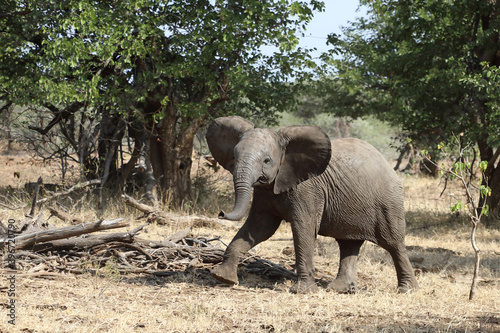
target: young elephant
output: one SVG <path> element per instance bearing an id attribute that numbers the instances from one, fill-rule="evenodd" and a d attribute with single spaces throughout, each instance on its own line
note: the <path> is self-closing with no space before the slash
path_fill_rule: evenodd
<path id="1" fill-rule="evenodd" d="M 211 272 L 217 280 L 231 284 L 238 283 L 237 268 L 240 257 L 253 247 L 273 235 L 283 219 L 291 224 L 296 256 L 297 283 L 289 291 L 296 293 L 314 291 L 317 287 L 315 283 L 313 257 L 316 234 L 334 237 L 338 242 L 340 250 L 340 263 L 337 278 L 329 284 L 328 289 L 340 292 L 350 292 L 356 289 L 356 263 L 360 248 L 365 240 L 371 241 L 387 250 L 392 256 L 397 274 L 399 292 L 405 292 L 418 287 L 404 244 L 405 230 L 402 187 L 396 174 L 381 154 L 366 142 L 356 139 L 339 139 L 331 142 L 326 134 L 317 126 L 294 126 L 284 127 L 277 133 L 268 129 L 255 129 L 252 123 L 240 117 L 233 116 L 215 119 L 209 127 L 206 136 L 208 144 L 214 158 L 234 175 L 235 203 L 233 211 L 228 213 L 221 211 L 218 217 L 233 220 L 243 219 L 249 204 L 253 187 L 253 199 L 248 218 L 226 250 L 222 264 Z"/>

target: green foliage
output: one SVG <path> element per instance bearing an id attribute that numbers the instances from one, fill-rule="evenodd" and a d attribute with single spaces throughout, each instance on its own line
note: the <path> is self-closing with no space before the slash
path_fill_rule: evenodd
<path id="1" fill-rule="evenodd" d="M 492 190 L 485 181 L 483 176 L 488 167 L 488 161 L 476 161 L 476 153 L 475 148 L 468 145 L 464 147 L 461 143 L 462 137 L 455 137 L 454 146 L 450 144 L 440 143 L 437 148 L 442 152 L 446 162 L 455 160 L 451 163 L 442 162 L 440 168 L 440 175 L 448 181 L 459 181 L 464 189 L 464 194 L 467 200 L 467 204 L 463 204 L 461 200 L 457 200 L 450 208 L 452 212 L 465 211 L 474 221 L 479 221 L 482 215 L 487 216 L 489 212 L 489 206 L 486 199 L 491 196 Z M 478 171 L 481 176 L 478 177 Z"/>
<path id="2" fill-rule="evenodd" d="M 43 106 L 53 113 L 53 120 L 62 124 L 72 122 L 78 126 L 75 114 L 92 110 L 98 112 L 104 124 L 96 126 L 74 140 L 75 151 L 82 151 L 86 143 L 81 138 L 96 136 L 99 174 L 104 180 L 117 176 L 115 146 L 127 126 L 136 146 L 146 150 L 145 142 L 151 142 L 150 151 L 140 153 L 149 156 L 148 160 L 160 192 L 172 191 L 176 205 L 186 201 L 190 194 L 189 168 L 195 132 L 213 118 L 235 114 L 272 123 L 277 111 L 293 108 L 302 85 L 312 74 L 311 70 L 315 65 L 307 49 L 298 48 L 298 39 L 315 11 L 323 10 L 323 1 L 273 0 L 269 1 L 175 0 L 94 1 L 90 0 L 26 0 L 0 3 L 0 99 L 10 103 Z M 276 50 L 271 55 L 261 54 L 266 45 Z M 93 154 L 87 150 L 87 154 L 78 154 L 90 160 Z"/>
<path id="3" fill-rule="evenodd" d="M 305 69 L 314 65 L 306 49 L 297 49 L 298 37 L 315 11 L 323 10 L 322 1 L 263 1 L 251 0 L 242 2 L 197 0 L 167 1 L 156 0 L 126 1 L 89 1 L 28 0 L 3 2 L 0 6 L 0 27 L 1 42 L 0 52 L 0 98 L 20 104 L 59 105 L 79 101 L 88 106 L 110 106 L 114 112 L 130 113 L 153 101 L 158 104 L 154 110 L 156 122 L 167 115 L 160 105 L 175 104 L 179 116 L 187 119 L 230 112 L 260 113 L 265 117 L 271 117 L 274 111 L 292 106 L 297 86 L 288 84 L 289 77 L 300 79 L 310 75 Z M 260 48 L 267 45 L 278 47 L 276 53 L 270 56 L 262 55 Z M 221 102 L 231 102 L 222 110 Z"/>
<path id="4" fill-rule="evenodd" d="M 451 212 L 459 211 L 463 209 L 463 206 L 461 201 L 459 199 L 455 204 L 450 207 Z"/>
<path id="5" fill-rule="evenodd" d="M 399 126 L 406 132 L 411 133 L 415 142 L 431 147 L 441 140 L 447 141 L 453 133 L 464 133 L 464 137 L 471 142 L 484 139 L 492 146 L 500 144 L 500 103 L 497 97 L 500 93 L 499 68 L 482 59 L 491 59 L 486 56 L 500 47 L 493 37 L 500 32 L 500 18 L 495 14 L 495 3 L 459 0 L 453 1 L 415 1 L 365 0 L 360 2 L 367 10 L 367 17 L 359 19 L 344 29 L 345 36 L 330 35 L 329 41 L 335 53 L 342 57 L 323 56 L 333 68 L 331 74 L 322 80 L 321 94 L 329 97 L 326 103 L 335 114 L 355 117 L 370 114 Z"/>
<path id="6" fill-rule="evenodd" d="M 487 187 L 489 186 L 481 185 L 480 187 L 480 191 L 481 197 L 484 197 L 491 196 L 491 188 Z"/>
<path id="7" fill-rule="evenodd" d="M 500 184 L 495 182 L 494 174 L 499 170 L 497 161 L 500 156 L 493 154 L 500 144 L 500 71 L 499 67 L 500 1 L 470 1 L 464 0 L 434 1 L 361 0 L 361 5 L 365 7 L 367 15 L 344 28 L 344 36 L 331 35 L 328 40 L 333 50 L 322 57 L 330 67 L 330 73 L 319 80 L 318 93 L 326 97 L 325 106 L 338 116 L 360 117 L 366 115 L 373 115 L 400 128 L 419 149 L 425 149 L 433 159 L 448 154 L 437 144 L 453 142 L 454 133 L 460 133 L 462 148 L 471 144 L 477 144 L 479 158 L 489 162 L 491 167 L 484 171 L 484 183 L 492 182 L 491 210 L 500 208 Z M 457 165 L 455 169 L 467 169 L 467 165 Z"/>
<path id="8" fill-rule="evenodd" d="M 481 172 L 485 172 L 488 166 L 488 162 L 486 161 L 482 161 L 479 163 L 479 167 L 481 171 Z"/>
<path id="9" fill-rule="evenodd" d="M 487 204 L 485 204 L 484 207 L 481 208 L 481 213 L 479 214 L 486 216 L 490 215 L 489 214 L 489 205 Z"/>

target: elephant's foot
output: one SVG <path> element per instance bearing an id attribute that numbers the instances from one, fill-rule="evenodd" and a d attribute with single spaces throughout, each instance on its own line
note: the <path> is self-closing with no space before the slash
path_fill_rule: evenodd
<path id="1" fill-rule="evenodd" d="M 418 289 L 419 288 L 418 284 L 415 280 L 408 283 L 399 284 L 397 292 L 401 294 L 410 293 L 410 292 Z"/>
<path id="2" fill-rule="evenodd" d="M 298 294 L 313 293 L 317 292 L 318 288 L 314 280 L 312 281 L 302 281 L 298 280 L 289 290 L 291 293 Z"/>
<path id="3" fill-rule="evenodd" d="M 347 294 L 348 293 L 355 293 L 357 288 L 356 283 L 352 281 L 348 281 L 344 279 L 335 279 L 328 284 L 326 288 L 327 291 L 334 291 L 334 292 Z"/>
<path id="4" fill-rule="evenodd" d="M 221 282 L 233 285 L 233 284 L 237 284 L 238 282 L 237 270 L 233 267 L 229 267 L 226 265 L 221 264 L 215 268 L 211 271 L 211 275 L 216 279 Z"/>

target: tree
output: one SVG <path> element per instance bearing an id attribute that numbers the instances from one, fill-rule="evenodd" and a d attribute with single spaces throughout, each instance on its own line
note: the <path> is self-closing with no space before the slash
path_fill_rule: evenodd
<path id="1" fill-rule="evenodd" d="M 372 114 L 395 125 L 401 126 L 413 142 L 422 147 L 434 148 L 441 141 L 450 141 L 454 135 L 463 137 L 464 145 L 473 142 L 477 145 L 481 160 L 488 162 L 488 168 L 484 174 L 484 180 L 492 189 L 490 204 L 492 211 L 500 208 L 500 168 L 497 163 L 500 158 L 500 102 L 498 98 L 500 91 L 500 0 L 467 1 L 463 0 L 437 1 L 395 0 L 364 0 L 360 3 L 367 8 L 367 15 L 344 29 L 345 36 L 330 35 L 331 53 L 323 58 L 334 68 L 329 76 L 322 80 L 321 94 L 329 96 L 326 104 L 339 115 L 361 116 Z"/>
<path id="2" fill-rule="evenodd" d="M 465 194 L 468 203 L 464 205 L 459 199 L 456 204 L 451 207 L 451 211 L 457 211 L 464 210 L 468 217 L 472 227 L 470 241 L 475 254 L 475 262 L 472 281 L 468 300 L 472 300 L 474 297 L 479 278 L 480 258 L 481 260 L 480 250 L 477 245 L 475 236 L 483 216 L 487 216 L 489 212 L 489 207 L 486 203 L 486 201 L 481 199 L 491 195 L 491 189 L 486 185 L 473 186 L 472 183 L 477 168 L 483 174 L 487 169 L 487 162 L 483 161 L 478 163 L 476 160 L 476 153 L 474 148 L 466 147 L 462 147 L 460 138 L 455 139 L 458 150 L 458 157 L 454 163 L 445 170 L 444 162 L 441 167 L 441 172 L 447 181 L 455 179 L 460 182 Z M 445 146 L 440 148 L 446 150 Z"/>
<path id="3" fill-rule="evenodd" d="M 315 66 L 305 49 L 296 48 L 299 35 L 315 11 L 324 9 L 321 1 L 276 0 L 272 1 L 244 0 L 238 1 L 182 0 L 92 1 L 25 0 L 4 2 L 0 6 L 0 100 L 17 104 L 34 104 L 46 107 L 54 113 L 53 120 L 43 128 L 32 127 L 44 135 L 56 125 L 63 126 L 78 117 L 99 117 L 98 174 L 105 180 L 118 172 L 116 165 L 117 149 L 126 129 L 135 142 L 135 149 L 131 161 L 152 172 L 161 192 L 171 191 L 177 205 L 189 199 L 191 159 L 195 134 L 210 118 L 228 114 L 251 115 L 271 120 L 276 112 L 294 106 L 301 80 L 310 75 L 306 68 Z M 263 55 L 260 48 L 267 45 L 275 46 L 276 51 L 271 55 Z M 92 160 L 91 153 L 83 159 Z"/>

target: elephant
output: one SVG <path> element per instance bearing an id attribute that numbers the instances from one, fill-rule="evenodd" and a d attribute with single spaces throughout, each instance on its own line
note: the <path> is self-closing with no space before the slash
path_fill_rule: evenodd
<path id="1" fill-rule="evenodd" d="M 354 138 L 330 140 L 327 134 L 317 126 L 288 126 L 276 131 L 264 128 L 254 128 L 253 123 L 239 116 L 215 118 L 207 129 L 206 138 L 210 150 L 215 160 L 233 175 L 235 194 L 234 209 L 230 212 L 220 211 L 219 219 L 241 220 L 252 203 L 246 220 L 226 249 L 221 264 L 212 269 L 211 274 L 215 279 L 228 284 L 238 284 L 237 268 L 240 257 L 256 245 L 270 238 L 276 231 L 283 220 L 291 224 L 295 254 L 297 281 L 289 290 L 293 293 L 303 293 L 316 291 L 317 287 L 314 276 L 314 249 L 317 235 L 335 237 L 340 251 L 340 263 L 336 277 L 325 289 L 343 293 L 355 292 L 357 281 L 357 258 L 364 240 L 374 243 L 389 251 L 396 269 L 399 292 L 406 292 L 419 288 L 405 246 L 405 223 L 402 186 L 398 176 L 381 153 L 367 142 Z"/>

